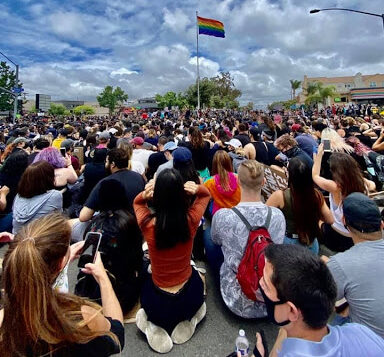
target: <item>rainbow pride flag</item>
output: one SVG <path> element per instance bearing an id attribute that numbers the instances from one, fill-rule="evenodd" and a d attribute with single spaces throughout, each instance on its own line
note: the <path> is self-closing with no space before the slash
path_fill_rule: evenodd
<path id="1" fill-rule="evenodd" d="M 199 29 L 199 34 L 201 34 L 218 37 L 224 38 L 225 36 L 224 26 L 222 22 L 215 20 L 201 17 L 197 16 L 198 27 Z"/>

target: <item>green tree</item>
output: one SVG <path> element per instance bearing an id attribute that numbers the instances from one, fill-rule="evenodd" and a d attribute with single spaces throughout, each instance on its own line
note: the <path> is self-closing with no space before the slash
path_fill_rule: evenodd
<path id="1" fill-rule="evenodd" d="M 101 107 L 105 107 L 109 109 L 109 115 L 111 116 L 119 104 L 121 105 L 124 101 L 128 100 L 128 96 L 120 87 L 116 87 L 114 90 L 112 86 L 106 86 L 102 92 L 97 96 L 97 100 L 99 104 Z"/>
<path id="2" fill-rule="evenodd" d="M 73 109 L 73 113 L 76 115 L 91 115 L 95 114 L 95 110 L 92 106 L 86 105 L 82 105 L 78 106 Z"/>
<path id="3" fill-rule="evenodd" d="M 181 92 L 177 94 L 174 92 L 170 91 L 166 93 L 163 96 L 159 94 L 156 95 L 155 98 L 160 108 L 164 108 L 166 107 L 170 108 L 174 106 L 176 106 L 180 108 L 183 108 L 188 107 L 188 102 L 185 96 Z"/>
<path id="4" fill-rule="evenodd" d="M 15 70 L 12 70 L 10 66 L 7 65 L 7 63 L 2 61 L 0 64 L 0 87 L 5 89 L 11 91 L 13 87 L 22 87 L 22 83 L 19 81 L 18 85 L 16 85 L 16 75 Z M 14 104 L 14 96 L 0 89 L 0 111 L 12 111 Z"/>
<path id="5" fill-rule="evenodd" d="M 241 96 L 241 91 L 235 88 L 234 81 L 229 72 L 221 72 L 219 75 L 211 78 L 204 78 L 200 80 L 200 103 L 202 107 L 207 106 L 218 108 L 237 108 L 239 104 L 237 99 Z M 197 107 L 197 84 L 193 84 L 186 90 L 185 95 L 190 106 Z"/>
<path id="6" fill-rule="evenodd" d="M 294 99 L 296 96 L 296 90 L 300 88 L 301 84 L 301 81 L 297 80 L 292 80 L 291 78 L 290 82 L 291 86 L 291 99 Z"/>
<path id="7" fill-rule="evenodd" d="M 310 106 L 315 105 L 319 103 L 326 105 L 326 101 L 328 97 L 332 98 L 336 96 L 337 95 L 336 88 L 333 86 L 326 86 L 325 88 L 321 82 L 316 82 L 314 83 L 310 83 L 306 89 L 307 97 L 305 101 L 305 104 Z"/>
<path id="8" fill-rule="evenodd" d="M 64 105 L 60 104 L 51 103 L 50 105 L 50 109 L 48 111 L 50 115 L 56 116 L 60 116 L 69 115 L 70 113 L 66 108 Z"/>
<path id="9" fill-rule="evenodd" d="M 245 105 L 244 109 L 249 110 L 253 110 L 254 108 L 254 103 L 252 102 L 248 102 L 246 106 Z"/>

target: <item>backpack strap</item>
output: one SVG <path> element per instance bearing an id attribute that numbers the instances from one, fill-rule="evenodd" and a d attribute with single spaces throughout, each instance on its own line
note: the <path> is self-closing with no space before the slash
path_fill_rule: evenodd
<path id="1" fill-rule="evenodd" d="M 232 207 L 231 209 L 241 220 L 245 225 L 250 232 L 254 227 L 252 227 L 244 216 L 236 207 Z M 268 207 L 268 211 L 266 220 L 265 225 L 264 225 L 267 230 L 269 229 L 272 213 L 271 207 Z"/>
<path id="2" fill-rule="evenodd" d="M 234 213 L 238 216 L 245 225 L 249 231 L 251 231 L 253 227 L 252 227 L 244 216 L 236 207 L 233 207 L 231 208 Z"/>
<path id="3" fill-rule="evenodd" d="M 268 211 L 266 220 L 265 225 L 265 227 L 268 231 L 270 223 L 272 214 L 272 210 L 271 207 L 268 206 Z"/>

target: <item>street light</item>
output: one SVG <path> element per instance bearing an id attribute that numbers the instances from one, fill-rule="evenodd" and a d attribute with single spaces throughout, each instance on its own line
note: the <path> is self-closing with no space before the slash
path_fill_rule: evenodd
<path id="1" fill-rule="evenodd" d="M 3 53 L 0 50 L 0 54 L 5 57 L 8 61 L 15 65 L 16 69 L 16 85 L 18 88 L 19 70 L 19 65 L 18 65 L 10 59 Z M 14 107 L 13 120 L 13 124 L 15 124 L 17 113 L 18 97 L 18 93 L 14 93 Z"/>
<path id="2" fill-rule="evenodd" d="M 384 28 L 384 14 L 379 14 L 361 11 L 351 9 L 341 8 L 326 8 L 324 9 L 314 9 L 310 10 L 310 14 L 319 13 L 317 12 L 324 11 L 335 11 L 333 10 L 340 11 L 346 11 L 358 13 L 382 18 L 383 22 L 383 30 Z"/>

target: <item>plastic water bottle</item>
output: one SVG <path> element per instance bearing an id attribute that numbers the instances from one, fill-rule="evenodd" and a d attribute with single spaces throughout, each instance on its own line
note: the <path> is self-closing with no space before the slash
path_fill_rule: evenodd
<path id="1" fill-rule="evenodd" d="M 240 328 L 238 337 L 236 339 L 236 343 L 235 341 L 236 347 L 236 353 L 239 352 L 240 352 L 241 356 L 248 357 L 249 353 L 249 342 L 245 335 L 245 334 L 244 330 L 241 329 Z"/>

